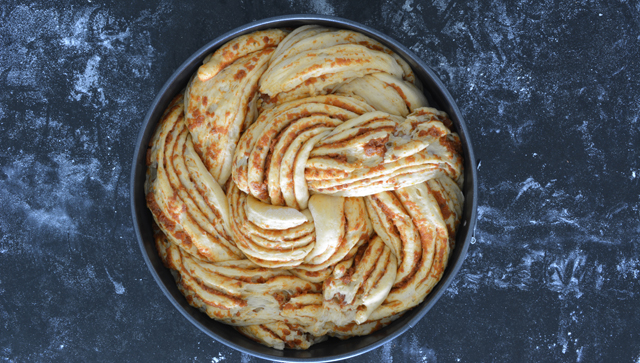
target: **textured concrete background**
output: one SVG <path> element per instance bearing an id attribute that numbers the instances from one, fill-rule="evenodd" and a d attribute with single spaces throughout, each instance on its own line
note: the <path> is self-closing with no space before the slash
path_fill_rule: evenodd
<path id="1" fill-rule="evenodd" d="M 479 162 L 479 215 L 476 237 L 463 268 L 440 301 L 416 327 L 391 343 L 353 360 L 357 362 L 556 361 L 613 361 L 640 362 L 640 80 L 640 4 L 636 1 L 520 1 L 488 0 L 419 2 L 415 0 L 340 1 L 336 0 L 279 1 L 183 1 L 93 2 L 46 1 L 29 3 L 0 1 L 0 358 L 9 361 L 155 361 L 259 362 L 217 343 L 186 321 L 162 294 L 147 269 L 137 244 L 130 217 L 128 184 L 134 142 L 146 110 L 164 82 L 189 55 L 220 34 L 251 21 L 291 13 L 329 14 L 357 21 L 390 35 L 417 53 L 443 80 L 465 116 Z"/>

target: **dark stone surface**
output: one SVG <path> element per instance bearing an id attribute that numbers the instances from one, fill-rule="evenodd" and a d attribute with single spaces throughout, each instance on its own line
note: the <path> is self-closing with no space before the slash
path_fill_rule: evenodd
<path id="1" fill-rule="evenodd" d="M 114 2 L 1 2 L 0 7 L 0 320 L 0 358 L 9 361 L 154 361 L 258 362 L 210 339 L 175 311 L 150 276 L 135 239 L 130 217 L 128 184 L 133 147 L 144 114 L 165 80 L 190 54 L 223 32 L 257 19 L 292 13 L 320 13 L 346 17 L 385 32 L 409 47 L 437 72 L 456 100 L 467 121 L 479 161 L 480 195 L 477 238 L 459 275 L 443 297 L 418 325 L 395 341 L 352 361 L 358 362 L 553 361 L 613 361 L 640 362 L 640 80 L 640 6 L 637 1 L 435 1 L 431 4 L 414 1 L 224 1 Z"/>

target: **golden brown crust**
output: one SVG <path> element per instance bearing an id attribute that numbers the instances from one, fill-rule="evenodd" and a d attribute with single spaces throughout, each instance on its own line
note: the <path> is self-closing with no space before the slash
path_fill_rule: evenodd
<path id="1" fill-rule="evenodd" d="M 153 216 L 156 247 L 165 266 L 170 269 L 187 301 L 212 318 L 234 326 L 246 337 L 277 349 L 305 349 L 332 336 L 342 339 L 367 334 L 382 328 L 423 301 L 442 276 L 455 243 L 455 233 L 461 218 L 464 197 L 461 191 L 463 161 L 461 143 L 447 114 L 429 107 L 410 66 L 386 47 L 360 33 L 311 25 L 288 31 L 274 29 L 255 32 L 233 39 L 208 57 L 182 93 L 176 97 L 165 111 L 147 151 L 146 201 Z"/>

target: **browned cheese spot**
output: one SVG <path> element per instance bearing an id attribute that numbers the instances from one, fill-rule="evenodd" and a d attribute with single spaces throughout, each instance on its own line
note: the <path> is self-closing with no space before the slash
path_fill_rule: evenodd
<path id="1" fill-rule="evenodd" d="M 234 76 L 234 78 L 236 81 L 240 81 L 241 80 L 247 75 L 247 73 L 244 69 L 240 69 Z"/>
<path id="2" fill-rule="evenodd" d="M 389 139 L 389 134 L 387 136 L 381 139 L 373 139 L 368 142 L 364 145 L 364 151 L 366 156 L 378 155 L 382 157 L 386 152 L 386 144 Z"/>

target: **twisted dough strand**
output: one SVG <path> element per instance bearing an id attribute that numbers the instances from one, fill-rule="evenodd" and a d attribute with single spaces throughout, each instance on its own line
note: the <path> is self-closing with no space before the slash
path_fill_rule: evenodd
<path id="1" fill-rule="evenodd" d="M 419 82 L 406 62 L 377 41 L 356 32 L 311 25 L 288 31 L 275 29 L 259 31 L 233 39 L 207 58 L 184 90 L 167 108 L 150 143 L 145 194 L 156 225 L 154 229 L 157 251 L 189 303 L 215 319 L 234 326 L 244 335 L 276 349 L 305 349 L 332 336 L 342 339 L 370 333 L 390 323 L 423 301 L 444 273 L 463 211 L 462 145 L 447 114 L 428 106 Z"/>

